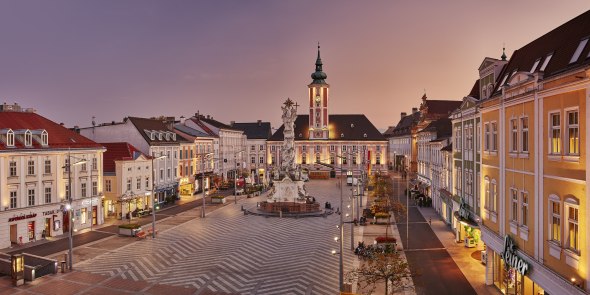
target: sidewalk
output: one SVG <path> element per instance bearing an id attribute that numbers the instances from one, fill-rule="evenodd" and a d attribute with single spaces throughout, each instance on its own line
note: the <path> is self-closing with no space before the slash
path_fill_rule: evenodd
<path id="1" fill-rule="evenodd" d="M 391 220 L 391 224 L 387 225 L 379 224 L 368 224 L 365 226 L 357 226 L 358 230 L 355 236 L 355 241 L 363 241 L 367 245 L 373 244 L 374 241 L 377 236 L 384 236 L 388 225 L 389 227 L 388 235 L 396 238 L 398 242 L 397 246 L 398 250 L 403 248 L 399 231 L 397 227 L 397 223 L 394 216 L 392 214 Z M 404 284 L 408 287 L 403 290 L 397 290 L 394 294 L 415 295 L 416 294 L 412 277 Z M 371 204 L 374 198 L 369 196 L 368 190 L 364 195 L 362 208 L 367 208 L 367 204 Z M 384 282 L 376 284 L 376 288 L 373 294 L 385 294 L 385 287 Z M 353 268 L 358 268 L 363 262 L 356 256 L 353 264 Z M 407 258 L 403 250 L 399 252 L 401 258 L 407 262 Z M 353 293 L 360 293 L 356 284 L 353 284 Z"/>
<path id="2" fill-rule="evenodd" d="M 454 234 L 432 207 L 418 207 L 418 210 L 427 221 L 431 218 L 432 222 L 431 227 L 434 232 L 445 248 L 467 279 L 468 281 L 478 294 L 501 294 L 497 288 L 485 285 L 485 267 L 479 259 L 475 259 L 472 255 L 474 252 L 479 251 L 475 248 L 466 248 L 463 243 L 456 243 Z"/>

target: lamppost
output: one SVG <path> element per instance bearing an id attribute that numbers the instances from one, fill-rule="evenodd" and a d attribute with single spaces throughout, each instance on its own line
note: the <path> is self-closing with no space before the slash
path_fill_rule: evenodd
<path id="1" fill-rule="evenodd" d="M 234 162 L 236 163 L 234 175 L 234 204 L 237 204 L 237 183 L 238 165 L 239 165 L 237 162 L 237 155 L 245 151 L 243 150 L 239 151 L 234 153 Z"/>
<path id="2" fill-rule="evenodd" d="M 206 199 L 204 182 L 205 174 L 205 159 L 206 157 L 214 154 L 215 153 L 206 153 L 202 154 L 197 154 L 201 156 L 202 170 L 201 188 L 202 192 L 202 203 L 201 218 L 205 218 L 205 211 Z"/>
<path id="3" fill-rule="evenodd" d="M 162 155 L 158 157 L 152 157 L 151 161 L 152 167 L 152 238 L 156 238 L 156 231 L 155 227 L 156 219 L 156 213 L 155 215 L 156 208 L 155 203 L 156 201 L 154 189 L 155 187 L 155 173 L 154 160 L 157 160 L 162 159 L 167 157 L 164 155 Z"/>
<path id="4" fill-rule="evenodd" d="M 65 206 L 68 211 L 68 228 L 69 247 L 68 256 L 69 256 L 68 265 L 69 269 L 72 270 L 73 252 L 73 220 L 74 222 L 73 215 L 74 211 L 72 205 L 72 190 L 73 190 L 71 174 L 72 167 L 78 165 L 83 164 L 87 162 L 85 159 L 81 159 L 77 162 L 72 165 L 71 160 L 72 156 L 68 150 L 68 163 L 63 167 L 65 170 L 66 166 L 68 170 L 68 204 Z"/>

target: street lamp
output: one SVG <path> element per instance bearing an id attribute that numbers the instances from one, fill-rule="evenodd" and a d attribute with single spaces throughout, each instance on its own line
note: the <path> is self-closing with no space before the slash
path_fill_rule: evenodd
<path id="1" fill-rule="evenodd" d="M 343 240 L 344 236 L 343 225 L 343 216 L 342 212 L 343 208 L 343 191 L 342 187 L 343 185 L 342 181 L 343 177 L 342 159 L 341 158 L 340 165 L 340 169 L 339 167 L 340 173 L 340 204 L 339 211 L 340 209 L 339 218 L 339 225 L 336 227 L 340 230 L 339 236 L 334 239 L 339 242 L 339 251 L 332 250 L 332 255 L 339 254 L 339 286 L 340 292 L 344 292 L 343 275 L 344 277 L 343 270 Z M 317 161 L 316 164 L 332 168 L 336 168 L 331 165 L 327 164 Z M 344 158 L 341 156 L 336 155 L 337 157 Z"/>
<path id="2" fill-rule="evenodd" d="M 68 266 L 70 270 L 72 270 L 73 252 L 73 215 L 74 213 L 72 203 L 72 190 L 73 190 L 71 174 L 72 166 L 83 164 L 87 162 L 85 159 L 81 159 L 77 162 L 72 165 L 71 160 L 72 156 L 68 150 L 68 163 L 63 167 L 65 170 L 66 166 L 68 170 L 68 204 L 65 206 L 69 213 L 68 216 L 69 220 L 68 221 L 68 230 L 69 246 L 68 257 L 69 255 Z"/>
<path id="3" fill-rule="evenodd" d="M 245 151 L 243 150 L 239 151 L 234 153 L 234 161 L 236 164 L 236 166 L 234 174 L 234 204 L 237 204 L 237 176 L 238 170 L 237 155 Z"/>
<path id="4" fill-rule="evenodd" d="M 198 154 L 201 156 L 202 168 L 201 191 L 202 190 L 202 202 L 201 218 L 205 218 L 205 207 L 206 203 L 205 188 L 204 184 L 205 172 L 205 159 L 206 157 L 214 154 L 215 153 L 207 153 L 203 154 Z"/>
<path id="5" fill-rule="evenodd" d="M 156 228 L 155 230 L 156 217 L 155 210 L 156 212 L 155 199 L 155 194 L 154 190 L 155 186 L 155 173 L 154 160 L 157 160 L 162 159 L 167 157 L 164 155 L 162 155 L 158 157 L 152 157 L 151 161 L 152 167 L 152 238 L 156 238 Z"/>

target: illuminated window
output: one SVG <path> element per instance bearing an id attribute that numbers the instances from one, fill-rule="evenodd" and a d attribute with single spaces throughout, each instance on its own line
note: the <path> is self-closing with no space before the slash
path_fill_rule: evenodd
<path id="1" fill-rule="evenodd" d="M 80 211 L 81 215 L 80 220 L 81 224 L 86 224 L 87 220 L 87 208 L 81 208 L 81 213 Z"/>
<path id="2" fill-rule="evenodd" d="M 561 219 L 560 202 L 557 200 L 550 200 L 549 203 L 550 221 L 550 240 L 556 241 L 559 242 L 561 241 Z"/>
<path id="3" fill-rule="evenodd" d="M 551 114 L 550 115 L 550 148 L 549 150 L 550 154 L 560 154 L 561 152 L 561 130 L 560 113 L 553 113 Z"/>
<path id="4" fill-rule="evenodd" d="M 565 203 L 565 211 L 567 215 L 566 217 L 567 221 L 567 233 L 566 231 L 567 237 L 566 236 L 567 243 L 567 247 L 577 253 L 579 253 L 580 249 L 579 238 L 579 206 L 577 201 L 571 199 L 567 199 Z"/>
<path id="5" fill-rule="evenodd" d="M 570 155 L 579 155 L 580 136 L 579 131 L 579 114 L 578 110 L 574 110 L 576 111 L 571 111 L 567 112 L 567 127 L 568 133 L 567 148 L 567 153 Z"/>
<path id="6" fill-rule="evenodd" d="M 87 198 L 87 184 L 84 182 L 82 182 L 81 185 L 81 197 L 85 198 L 86 196 Z"/>
<path id="7" fill-rule="evenodd" d="M 524 226 L 528 226 L 528 203 L 529 205 L 528 193 L 523 191 L 522 193 L 521 191 L 521 198 L 522 204 L 521 211 L 522 209 L 522 214 L 521 219 L 522 217 L 521 224 Z"/>

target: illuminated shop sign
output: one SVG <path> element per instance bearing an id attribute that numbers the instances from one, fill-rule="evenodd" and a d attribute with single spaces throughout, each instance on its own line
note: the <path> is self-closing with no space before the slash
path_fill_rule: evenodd
<path id="1" fill-rule="evenodd" d="M 33 213 L 25 215 L 24 214 L 17 216 L 9 218 L 8 221 L 9 222 L 21 220 L 32 218 L 34 218 L 38 215 L 36 213 Z"/>
<path id="2" fill-rule="evenodd" d="M 517 255 L 516 251 L 516 247 L 513 240 L 507 234 L 504 239 L 504 246 L 502 254 L 501 252 L 501 257 L 505 262 L 506 267 L 510 266 L 510 267 L 515 269 L 524 276 L 528 271 L 531 266 L 523 259 Z"/>

